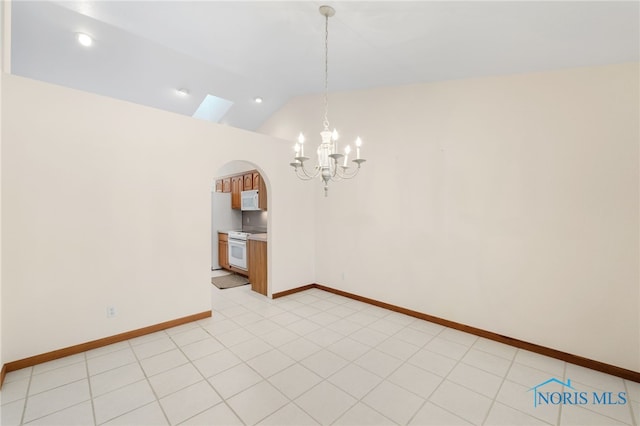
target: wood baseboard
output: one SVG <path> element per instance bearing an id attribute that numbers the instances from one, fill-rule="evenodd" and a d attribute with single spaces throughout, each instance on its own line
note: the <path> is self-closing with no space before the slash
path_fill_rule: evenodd
<path id="1" fill-rule="evenodd" d="M 2 385 L 4 382 L 7 371 L 6 365 L 3 365 L 1 370 L 0 371 L 0 387 L 1 389 Z"/>
<path id="2" fill-rule="evenodd" d="M 50 361 L 116 343 L 149 334 L 169 328 L 210 317 L 212 316 L 212 310 L 199 313 L 153 325 L 115 335 L 95 340 L 68 347 L 10 362 L 3 365 L 0 375 L 0 389 L 2 386 L 6 373 Z"/>
<path id="3" fill-rule="evenodd" d="M 275 299 L 289 295 L 299 292 L 314 288 L 318 288 L 318 284 L 309 284 L 307 285 L 288 290 L 272 294 L 272 299 Z"/>
<path id="4" fill-rule="evenodd" d="M 496 333 L 437 317 L 384 302 L 314 283 L 279 293 L 278 297 L 284 296 L 313 288 L 323 290 L 338 295 L 410 316 L 482 337 L 498 342 L 554 358 L 577 365 L 636 382 L 640 383 L 640 372 L 627 369 L 565 352 Z"/>

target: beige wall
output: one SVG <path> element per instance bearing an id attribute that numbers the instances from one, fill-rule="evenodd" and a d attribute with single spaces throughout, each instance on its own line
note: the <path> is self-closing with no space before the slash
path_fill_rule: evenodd
<path id="1" fill-rule="evenodd" d="M 341 132 L 341 146 L 359 135 L 364 139 L 363 154 L 369 159 L 357 180 L 333 184 L 326 200 L 317 186 L 316 254 L 317 282 L 340 289 L 640 372 L 639 208 L 638 152 L 639 134 L 638 63 L 542 73 L 466 80 L 330 94 L 330 120 Z M 301 130 L 316 144 L 322 120 L 321 97 L 309 96 L 292 100 L 263 126 L 261 132 L 292 141 Z"/>
<path id="2" fill-rule="evenodd" d="M 244 160 L 256 165 L 265 176 L 269 186 L 269 282 L 271 293 L 314 282 L 314 214 L 308 207 L 314 201 L 306 186 L 293 177 L 287 165 L 289 145 L 272 138 L 120 101 L 6 74 L 2 80 L 2 324 L 2 359 L 7 362 L 211 309 L 210 258 L 210 183 L 223 166 L 233 160 Z M 115 305 L 118 315 L 108 320 L 106 307 Z"/>
<path id="3" fill-rule="evenodd" d="M 295 98 L 263 127 L 262 131 L 291 143 L 119 101 L 9 75 L 2 76 L 2 300 L 2 360 L 6 362 L 210 309 L 209 277 L 210 235 L 209 196 L 212 177 L 229 161 L 244 160 L 258 165 L 268 179 L 270 188 L 270 282 L 272 293 L 316 282 L 637 371 L 640 367 L 640 340 L 638 130 L 638 64 L 631 64 L 526 75 L 456 81 L 331 95 L 331 121 L 343 133 L 343 143 L 360 135 L 364 141 L 363 153 L 370 160 L 356 180 L 333 184 L 326 200 L 319 182 L 299 182 L 286 165 L 298 130 L 313 140 L 322 120 L 320 97 Z M 116 305 L 118 317 L 106 319 L 106 305 Z"/>
<path id="4" fill-rule="evenodd" d="M 2 320 L 3 316 L 2 309 L 3 302 L 2 301 L 2 261 L 0 260 L 0 366 L 4 365 L 3 359 L 2 348 L 2 342 L 4 333 Z M 0 163 L 1 165 L 2 139 L 2 102 L 0 102 Z M 2 180 L 1 176 L 2 174 L 0 168 L 0 224 L 2 221 Z M 2 81 L 4 73 L 0 68 L 0 100 L 2 97 Z M 0 225 L 0 259 L 2 258 L 2 228 Z M 2 9 L 1 5 L 0 9 Z"/>
<path id="5" fill-rule="evenodd" d="M 11 68 L 10 59 L 11 19 L 11 1 L 4 1 L 0 3 L 0 101 L 2 98 L 2 81 L 5 73 L 9 73 Z M 2 296 L 2 262 L 0 261 L 0 366 L 4 365 L 3 359 L 2 341 L 2 337 L 4 333 L 3 329 Z M 1 163 L 2 141 L 2 102 L 0 102 L 0 165 Z M 0 173 L 0 224 L 2 220 L 2 173 Z M 0 225 L 0 259 L 2 258 L 2 228 Z"/>

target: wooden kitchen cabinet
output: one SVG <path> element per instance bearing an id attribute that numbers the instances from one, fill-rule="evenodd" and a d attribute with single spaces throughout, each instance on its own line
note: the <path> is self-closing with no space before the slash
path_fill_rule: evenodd
<path id="1" fill-rule="evenodd" d="M 228 234 L 224 233 L 218 233 L 218 259 L 220 267 L 225 269 L 229 269 L 230 265 L 229 266 L 228 253 Z"/>
<path id="2" fill-rule="evenodd" d="M 261 210 L 266 211 L 267 209 L 267 193 L 266 184 L 265 184 L 263 179 L 259 176 L 259 183 L 258 192 L 259 196 L 258 205 Z"/>
<path id="3" fill-rule="evenodd" d="M 231 193 L 231 209 L 241 209 L 241 192 L 248 190 L 259 190 L 259 209 L 266 211 L 267 209 L 267 192 L 266 185 L 259 172 L 255 170 L 251 170 L 241 174 L 220 178 L 215 181 L 216 192 Z"/>
<path id="4" fill-rule="evenodd" d="M 263 241 L 250 240 L 247 241 L 247 256 L 249 277 L 248 277 L 252 290 L 264 295 L 267 296 L 267 243 Z"/>
<path id="5" fill-rule="evenodd" d="M 222 192 L 225 193 L 230 193 L 231 191 L 231 177 L 227 177 L 222 179 Z"/>
<path id="6" fill-rule="evenodd" d="M 231 205 L 232 209 L 241 209 L 241 193 L 244 187 L 244 175 L 231 176 Z"/>
<path id="7" fill-rule="evenodd" d="M 243 190 L 252 190 L 253 188 L 253 173 L 248 173 L 244 175 L 243 180 L 244 178 Z"/>

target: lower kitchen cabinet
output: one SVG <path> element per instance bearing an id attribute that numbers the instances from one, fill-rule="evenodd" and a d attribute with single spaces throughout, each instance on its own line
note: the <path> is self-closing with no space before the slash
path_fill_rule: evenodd
<path id="1" fill-rule="evenodd" d="M 264 295 L 267 296 L 267 245 L 266 241 L 249 240 L 247 242 L 248 249 L 247 250 L 248 254 L 247 254 L 249 274 L 249 280 L 252 290 Z"/>
<path id="2" fill-rule="evenodd" d="M 228 257 L 228 234 L 224 233 L 218 233 L 218 262 L 221 268 L 228 269 L 230 268 Z"/>

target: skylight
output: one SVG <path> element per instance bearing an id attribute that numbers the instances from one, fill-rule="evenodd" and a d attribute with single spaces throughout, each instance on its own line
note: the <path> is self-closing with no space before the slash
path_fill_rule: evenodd
<path id="1" fill-rule="evenodd" d="M 232 106 L 234 102 L 208 94 L 193 115 L 194 118 L 210 121 L 216 123 L 220 121 Z"/>

